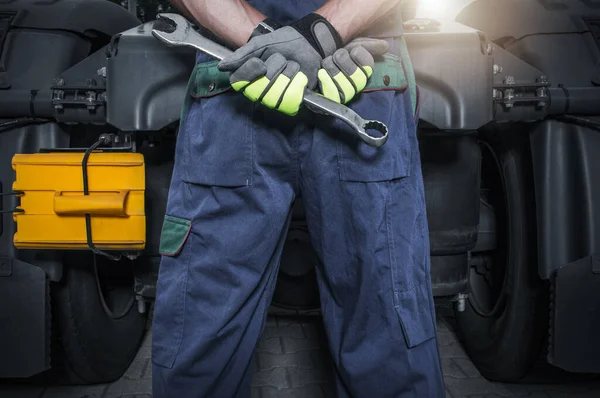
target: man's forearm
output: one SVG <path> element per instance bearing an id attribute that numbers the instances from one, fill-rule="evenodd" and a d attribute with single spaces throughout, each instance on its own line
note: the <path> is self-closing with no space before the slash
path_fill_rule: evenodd
<path id="1" fill-rule="evenodd" d="M 248 39 L 256 25 L 266 17 L 257 10 L 251 6 L 244 0 L 169 0 L 189 18 L 193 18 L 198 23 L 226 42 L 236 47 L 242 46 Z"/>
<path id="2" fill-rule="evenodd" d="M 326 18 L 337 30 L 345 44 L 353 39 L 356 34 L 367 28 L 389 12 L 400 3 L 405 0 L 330 0 L 315 12 Z"/>

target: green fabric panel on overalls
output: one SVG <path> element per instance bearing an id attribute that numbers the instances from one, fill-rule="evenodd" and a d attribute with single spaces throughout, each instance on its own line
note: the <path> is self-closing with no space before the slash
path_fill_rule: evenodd
<path id="1" fill-rule="evenodd" d="M 396 55 L 388 53 L 376 59 L 372 74 L 368 81 L 364 91 L 366 92 L 379 90 L 383 89 L 388 90 L 397 90 L 402 91 L 407 88 L 407 80 L 403 68 L 401 59 Z"/>
<path id="2" fill-rule="evenodd" d="M 164 219 L 160 237 L 159 250 L 160 255 L 173 256 L 179 253 L 185 242 L 189 234 L 191 227 L 191 221 L 183 218 L 166 215 Z"/>
<path id="3" fill-rule="evenodd" d="M 230 89 L 229 72 L 223 72 L 219 71 L 217 66 L 219 61 L 211 61 L 196 65 L 190 82 L 194 86 L 189 94 L 195 98 L 202 98 L 217 95 Z M 379 89 L 402 90 L 407 87 L 407 80 L 403 68 L 401 59 L 393 54 L 386 54 L 376 61 L 372 75 L 368 81 L 364 91 L 370 91 Z"/>
<path id="4" fill-rule="evenodd" d="M 413 108 L 413 115 L 416 110 L 416 88 L 413 69 L 404 40 L 402 37 L 401 42 L 402 57 L 392 54 L 386 54 L 376 60 L 373 70 L 373 74 L 368 80 L 367 85 L 363 91 L 390 90 L 401 90 L 409 89 Z M 229 78 L 229 72 L 222 72 L 218 70 L 218 65 L 219 61 L 217 60 L 197 64 L 194 69 L 190 78 L 182 113 L 182 118 L 189 106 L 190 98 L 205 98 L 215 96 L 231 89 Z"/>
<path id="5" fill-rule="evenodd" d="M 195 79 L 194 86 L 191 92 L 191 96 L 195 98 L 203 98 L 217 95 L 231 89 L 229 78 L 230 74 L 229 72 L 221 72 L 218 68 L 219 61 L 217 60 L 197 64 L 195 70 Z"/>

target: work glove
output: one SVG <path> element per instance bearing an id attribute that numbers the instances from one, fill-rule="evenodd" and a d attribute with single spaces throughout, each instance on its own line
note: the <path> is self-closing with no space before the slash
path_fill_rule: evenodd
<path id="1" fill-rule="evenodd" d="M 321 63 L 321 68 L 318 72 L 318 77 L 320 92 L 327 98 L 338 103 L 346 104 L 365 88 L 369 79 L 373 73 L 374 63 L 374 57 L 382 55 L 388 51 L 389 45 L 387 41 L 383 40 L 368 38 L 357 38 L 344 47 L 335 51 L 333 55 L 326 57 Z"/>
<path id="2" fill-rule="evenodd" d="M 246 44 L 239 48 L 231 55 L 221 60 L 219 64 L 219 70 L 233 72 L 239 68 L 246 62 L 252 58 L 258 58 L 264 62 L 275 53 L 280 53 L 286 60 L 298 62 L 302 71 L 309 79 L 308 88 L 313 89 L 317 86 L 317 72 L 320 68 L 322 59 L 334 53 L 337 49 L 342 47 L 342 40 L 335 28 L 322 16 L 312 13 L 288 26 L 284 26 L 269 33 L 256 35 L 249 40 Z"/>
<path id="3" fill-rule="evenodd" d="M 280 24 L 280 23 L 270 18 L 267 18 L 262 21 L 256 25 L 248 40 L 248 41 L 257 36 L 270 33 L 284 26 Z"/>
<path id="4" fill-rule="evenodd" d="M 295 115 L 301 105 L 305 87 L 313 89 L 317 86 L 317 73 L 321 66 L 321 61 L 342 46 L 341 38 L 333 26 L 324 18 L 317 14 L 310 14 L 293 24 L 279 28 L 269 33 L 255 35 L 243 46 L 221 61 L 218 66 L 219 70 L 231 72 L 230 82 L 235 91 L 241 91 L 251 100 L 260 102 L 272 109 L 276 109 L 288 115 Z"/>
<path id="5" fill-rule="evenodd" d="M 237 91 L 242 91 L 246 97 L 255 102 L 259 101 L 270 109 L 276 109 L 285 114 L 292 116 L 296 115 L 303 100 L 304 90 L 308 82 L 307 76 L 301 72 L 299 64 L 293 61 L 287 61 L 284 56 L 279 53 L 274 53 L 265 61 L 252 57 L 230 75 L 230 82 L 233 89 Z"/>

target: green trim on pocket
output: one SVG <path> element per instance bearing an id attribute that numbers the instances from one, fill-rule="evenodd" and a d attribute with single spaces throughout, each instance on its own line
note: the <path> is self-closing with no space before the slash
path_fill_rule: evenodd
<path id="1" fill-rule="evenodd" d="M 204 98 L 214 96 L 222 93 L 231 89 L 231 86 L 229 78 L 230 74 L 229 72 L 223 72 L 218 69 L 218 63 L 221 61 L 210 61 L 197 64 L 194 70 L 194 84 L 190 94 L 194 98 Z"/>
<path id="2" fill-rule="evenodd" d="M 160 254 L 167 256 L 175 256 L 180 252 L 191 230 L 191 221 L 182 218 L 166 215 L 164 218 L 163 224 L 161 232 L 159 250 Z"/>
<path id="3" fill-rule="evenodd" d="M 379 58 L 376 59 L 372 74 L 368 81 L 364 91 L 366 92 L 380 90 L 397 90 L 401 91 L 407 88 L 408 84 L 404 71 L 401 58 L 393 54 L 388 53 Z"/>
<path id="4" fill-rule="evenodd" d="M 229 78 L 229 72 L 222 72 L 218 70 L 218 65 L 219 61 L 211 61 L 207 62 L 196 64 L 190 80 L 191 89 L 188 93 L 195 98 L 201 98 L 210 97 L 222 93 L 231 89 Z M 364 91 L 371 90 L 383 89 L 396 90 L 402 90 L 406 88 L 408 83 L 404 72 L 402 59 L 392 54 L 386 54 L 376 61 L 372 76 L 368 81 Z"/>

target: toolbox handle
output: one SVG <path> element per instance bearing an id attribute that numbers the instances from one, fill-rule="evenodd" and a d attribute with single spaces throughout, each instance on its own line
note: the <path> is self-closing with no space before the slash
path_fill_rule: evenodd
<path id="1" fill-rule="evenodd" d="M 112 193 L 104 192 L 102 194 L 82 195 L 63 195 L 63 192 L 55 192 L 54 201 L 54 212 L 58 215 L 69 215 L 71 216 L 88 214 L 93 215 L 118 216 L 125 216 L 125 203 L 129 190 L 125 190 Z"/>

